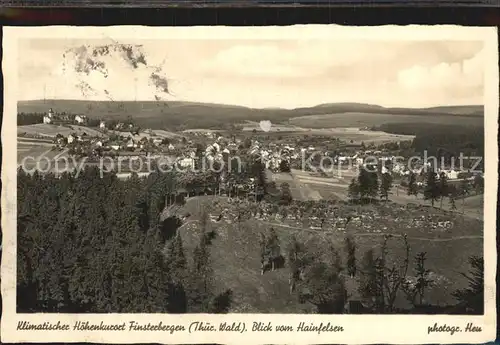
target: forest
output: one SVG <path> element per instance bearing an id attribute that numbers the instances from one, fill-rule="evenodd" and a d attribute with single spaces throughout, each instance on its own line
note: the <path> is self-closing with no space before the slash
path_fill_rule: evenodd
<path id="1" fill-rule="evenodd" d="M 18 312 L 89 312 L 93 313 L 112 312 L 176 313 L 197 312 L 222 313 L 227 311 L 231 298 L 231 291 L 215 291 L 211 288 L 210 265 L 207 235 L 200 236 L 200 243 L 193 253 L 186 253 L 181 240 L 176 231 L 181 222 L 176 216 L 163 219 L 160 215 L 166 204 L 166 193 L 173 188 L 173 176 L 152 174 L 148 179 L 139 179 L 136 175 L 124 182 L 112 174 L 107 174 L 101 179 L 96 168 L 83 170 L 78 178 L 68 173 L 56 179 L 53 175 L 27 174 L 20 170 L 18 176 L 18 285 L 17 302 Z"/>
<path id="2" fill-rule="evenodd" d="M 462 152 L 464 157 L 471 156 L 475 156 L 484 157 L 484 126 L 468 126 L 444 124 L 408 123 L 389 123 L 376 127 L 376 129 L 394 134 L 415 135 L 412 145 L 412 149 L 416 152 L 421 153 L 427 151 L 428 156 L 442 157 L 449 163 L 451 157 L 458 158 Z"/>

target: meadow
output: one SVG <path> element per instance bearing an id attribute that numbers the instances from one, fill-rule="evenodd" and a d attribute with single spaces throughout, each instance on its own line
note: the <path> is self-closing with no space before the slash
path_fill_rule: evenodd
<path id="1" fill-rule="evenodd" d="M 298 126 L 314 128 L 349 127 L 371 127 L 380 125 L 382 123 L 415 123 L 417 122 L 435 124 L 458 124 L 467 126 L 470 125 L 479 126 L 483 124 L 483 118 L 470 116 L 442 115 L 432 116 L 410 115 L 397 115 L 385 113 L 346 112 L 345 113 L 314 115 L 295 117 L 288 121 L 292 124 Z"/>

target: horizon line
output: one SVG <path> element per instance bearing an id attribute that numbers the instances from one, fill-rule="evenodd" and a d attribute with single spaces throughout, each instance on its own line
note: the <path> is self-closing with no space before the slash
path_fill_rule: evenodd
<path id="1" fill-rule="evenodd" d="M 484 108 L 485 104 L 446 104 L 422 107 L 402 106 L 384 106 L 372 103 L 356 102 L 341 102 L 321 103 L 314 105 L 289 108 L 279 107 L 253 107 L 234 104 L 193 101 L 179 100 L 124 100 L 95 100 L 73 99 L 65 99 L 61 98 L 59 99 L 39 99 L 17 100 L 17 103 L 22 102 L 35 102 L 39 101 L 43 102 L 60 101 L 91 102 L 98 103 L 98 102 L 117 103 L 123 102 L 130 103 L 188 103 L 197 104 L 216 105 L 230 107 L 235 107 L 260 110 L 269 110 L 273 109 L 278 110 L 292 110 L 314 108 L 323 106 L 348 104 L 355 105 L 362 105 L 382 108 L 385 109 L 406 109 L 421 110 L 445 107 L 480 107 Z"/>

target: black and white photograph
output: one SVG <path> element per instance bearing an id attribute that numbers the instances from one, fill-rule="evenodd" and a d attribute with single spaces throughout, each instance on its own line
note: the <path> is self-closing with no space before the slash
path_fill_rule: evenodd
<path id="1" fill-rule="evenodd" d="M 308 319 L 316 314 L 485 316 L 485 307 L 494 297 L 495 227 L 497 156 L 487 152 L 487 138 L 496 146 L 497 113 L 487 113 L 486 94 L 490 50 L 483 36 L 396 36 L 287 35 L 243 34 L 186 37 L 106 34 L 99 35 L 22 36 L 16 39 L 17 54 L 15 102 L 8 116 L 15 125 L 3 140 L 15 141 L 17 160 L 15 183 L 10 183 L 15 232 L 15 313 L 20 314 L 255 314 L 308 315 L 300 327 L 317 331 Z M 464 324 L 465 332 L 479 326 Z M 485 285 L 485 269 L 492 271 Z"/>

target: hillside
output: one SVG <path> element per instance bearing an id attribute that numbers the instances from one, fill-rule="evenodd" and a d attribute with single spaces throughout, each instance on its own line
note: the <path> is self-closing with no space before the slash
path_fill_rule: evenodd
<path id="1" fill-rule="evenodd" d="M 183 208 L 183 212 L 192 215 L 187 224 L 179 229 L 187 252 L 191 252 L 199 241 L 200 229 L 198 221 L 200 206 L 210 204 L 216 217 L 222 209 L 226 209 L 224 218 L 218 222 L 212 222 L 208 227 L 216 232 L 211 252 L 217 289 L 231 288 L 234 294 L 232 312 L 291 313 L 313 312 L 315 308 L 310 305 L 298 303 L 295 295 L 290 295 L 288 283 L 288 266 L 260 275 L 259 242 L 259 231 L 265 231 L 272 225 L 278 234 L 284 253 L 293 234 L 318 255 L 329 255 L 332 246 L 343 256 L 345 232 L 327 227 L 323 230 L 287 224 L 270 217 L 266 220 L 252 218 L 238 225 L 233 209 L 224 198 L 207 197 L 191 198 Z M 428 298 L 433 304 L 453 304 L 454 300 L 450 293 L 454 288 L 466 286 L 466 281 L 461 274 L 467 266 L 467 257 L 481 253 L 481 241 L 473 236 L 481 236 L 482 222 L 471 219 L 454 218 L 455 227 L 452 233 L 443 233 L 415 227 L 414 223 L 424 215 L 440 218 L 451 217 L 445 212 L 423 208 L 408 209 L 395 205 L 375 207 L 366 207 L 363 214 L 372 214 L 379 218 L 373 230 L 366 230 L 372 225 L 351 225 L 349 232 L 356 240 L 360 257 L 366 250 L 380 247 L 382 239 L 380 229 L 398 236 L 404 231 L 408 233 L 412 256 L 423 250 L 427 251 L 429 259 L 427 263 L 437 284 L 429 290 Z M 399 241 L 395 240 L 390 243 L 390 251 L 394 258 L 403 258 L 404 250 Z M 355 281 L 346 278 L 351 286 L 348 292 L 352 297 L 357 295 Z M 406 302 L 404 298 L 399 298 L 398 306 L 404 307 Z M 386 215 L 393 212 L 401 215 L 397 217 Z M 403 208 L 407 214 L 402 215 Z"/>
<path id="2" fill-rule="evenodd" d="M 327 121 L 323 127 L 355 127 L 360 124 L 365 125 L 367 114 L 371 116 L 368 125 L 373 123 L 378 124 L 390 122 L 400 122 L 400 119 L 405 118 L 404 122 L 412 121 L 416 122 L 445 123 L 451 121 L 458 124 L 471 125 L 481 125 L 483 116 L 483 106 L 459 106 L 437 107 L 424 109 L 388 108 L 374 105 L 353 103 L 340 103 L 324 104 L 309 108 L 283 109 L 256 109 L 238 106 L 203 103 L 171 101 L 129 101 L 125 102 L 103 101 L 57 100 L 18 101 L 18 113 L 46 112 L 48 108 L 53 108 L 55 112 L 68 112 L 87 115 L 92 118 L 113 119 L 125 119 L 130 116 L 141 126 L 162 129 L 219 128 L 232 123 L 240 123 L 246 120 L 257 121 L 269 119 L 275 123 L 280 123 L 301 117 L 300 126 L 305 127 L 318 127 L 317 118 L 306 118 L 312 116 L 325 116 L 334 120 Z M 343 121 L 335 121 L 340 116 Z"/>

